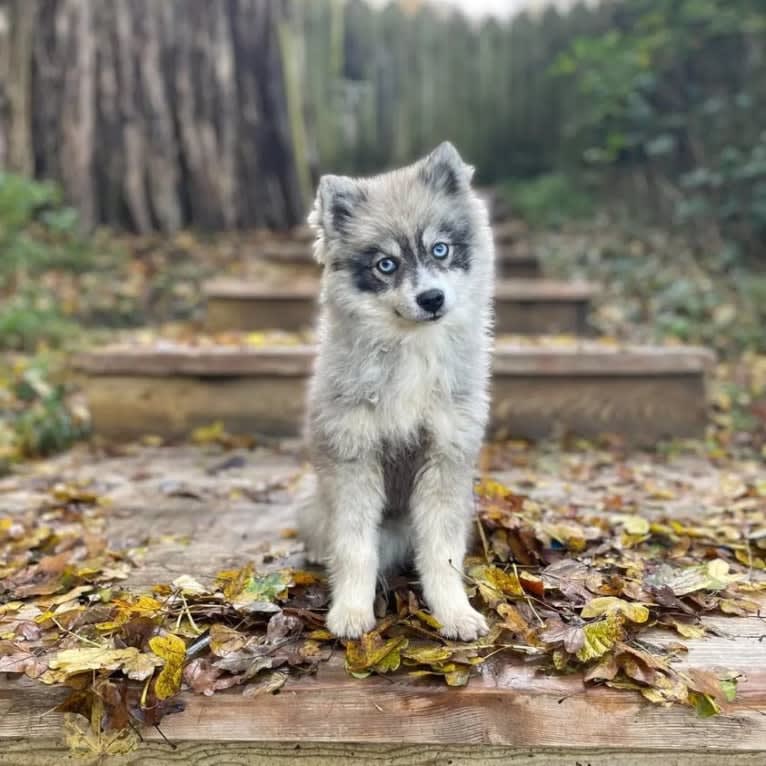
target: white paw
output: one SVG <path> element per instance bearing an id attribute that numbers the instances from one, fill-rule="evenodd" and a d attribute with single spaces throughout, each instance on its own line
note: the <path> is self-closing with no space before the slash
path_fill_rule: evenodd
<path id="1" fill-rule="evenodd" d="M 339 604 L 332 606 L 327 616 L 326 626 L 333 634 L 340 638 L 357 638 L 373 629 L 376 625 L 376 621 L 372 606 L 361 608 L 348 607 Z"/>
<path id="2" fill-rule="evenodd" d="M 448 614 L 435 613 L 436 617 L 442 625 L 440 632 L 447 638 L 465 641 L 473 641 L 489 632 L 489 628 L 485 618 L 477 611 L 467 605 L 459 611 L 454 611 Z"/>

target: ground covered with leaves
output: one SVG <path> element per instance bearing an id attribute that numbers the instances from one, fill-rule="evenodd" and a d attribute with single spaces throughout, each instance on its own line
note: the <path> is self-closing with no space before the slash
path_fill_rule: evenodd
<path id="1" fill-rule="evenodd" d="M 210 695 L 236 689 L 248 696 L 276 693 L 298 675 L 321 672 L 325 662 L 342 657 L 349 675 L 361 682 L 371 674 L 460 687 L 502 657 L 523 657 L 542 674 L 577 674 L 586 685 L 605 685 L 656 703 L 691 706 L 703 717 L 726 711 L 744 677 L 736 662 L 705 668 L 683 664 L 687 643 L 721 633 L 708 617 L 759 615 L 766 586 L 766 472 L 758 461 L 704 456 L 685 448 L 663 457 L 579 444 L 576 450 L 511 444 L 488 447 L 483 458 L 484 477 L 477 485 L 477 543 L 466 565 L 466 589 L 493 626 L 488 637 L 470 644 L 444 640 L 420 596 L 414 574 L 394 579 L 377 600 L 378 628 L 359 641 L 338 642 L 323 628 L 329 593 L 322 571 L 305 570 L 288 503 L 302 468 L 294 453 L 219 447 L 227 440 L 202 436 L 207 446 L 195 448 L 144 447 L 95 455 L 83 449 L 0 482 L 4 511 L 0 516 L 0 671 L 70 690 L 57 709 L 66 712 L 69 744 L 85 753 L 123 752 L 136 745 L 145 727 L 160 726 L 164 716 L 183 709 L 184 693 Z"/>

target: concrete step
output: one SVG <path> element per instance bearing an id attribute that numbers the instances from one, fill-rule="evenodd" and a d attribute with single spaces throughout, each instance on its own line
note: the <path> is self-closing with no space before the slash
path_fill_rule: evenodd
<path id="1" fill-rule="evenodd" d="M 491 436 L 535 439 L 562 432 L 590 438 L 605 433 L 616 434 L 632 444 L 650 445 L 669 437 L 702 437 L 706 422 L 705 374 L 715 361 L 711 352 L 701 348 L 619 347 L 588 340 L 566 345 L 537 345 L 500 339 L 494 351 Z M 162 346 L 116 346 L 80 354 L 74 359 L 91 411 L 95 434 L 112 439 L 135 439 L 151 433 L 167 438 L 185 437 L 195 428 L 220 420 L 229 432 L 263 434 L 280 437 L 298 435 L 302 428 L 305 390 L 315 356 L 312 346 L 280 346 L 264 347 L 166 344 Z"/>
<path id="2" fill-rule="evenodd" d="M 240 279 L 219 279 L 207 283 L 204 288 L 207 303 L 206 328 L 212 332 L 235 330 L 256 331 L 271 329 L 298 331 L 312 326 L 315 318 L 318 283 L 314 281 L 297 282 L 289 286 L 244 281 Z M 595 287 L 586 283 L 570 283 L 532 279 L 500 280 L 496 286 L 496 327 L 498 333 L 531 334 L 584 334 L 587 329 L 587 317 Z"/>

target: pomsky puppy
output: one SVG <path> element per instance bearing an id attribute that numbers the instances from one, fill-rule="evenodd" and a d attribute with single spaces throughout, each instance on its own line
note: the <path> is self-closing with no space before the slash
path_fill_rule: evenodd
<path id="1" fill-rule="evenodd" d="M 299 510 L 299 526 L 310 560 L 327 564 L 333 596 L 326 625 L 337 636 L 351 638 L 373 629 L 376 580 L 407 564 L 415 564 L 427 603 L 447 637 L 471 640 L 488 631 L 484 618 L 470 606 L 464 589 L 462 569 L 473 521 L 473 472 L 487 421 L 494 265 L 493 244 L 486 205 L 471 187 L 472 170 L 446 141 L 422 161 L 369 179 L 323 176 L 309 221 L 318 233 L 314 253 L 324 267 L 321 287 L 318 356 L 309 395 L 308 442 L 317 484 Z"/>

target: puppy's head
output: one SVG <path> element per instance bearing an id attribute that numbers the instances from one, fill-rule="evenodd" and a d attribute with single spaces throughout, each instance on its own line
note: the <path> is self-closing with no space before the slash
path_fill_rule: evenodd
<path id="1" fill-rule="evenodd" d="M 443 321 L 470 299 L 471 283 L 477 273 L 484 274 L 491 255 L 491 240 L 487 234 L 486 209 L 469 187 L 474 170 L 465 164 L 454 147 L 446 141 L 424 159 L 408 167 L 368 179 L 328 176 L 321 178 L 314 208 L 308 220 L 317 230 L 316 257 L 324 266 L 325 299 L 347 313 L 360 319 L 391 324 L 404 331 Z"/>

